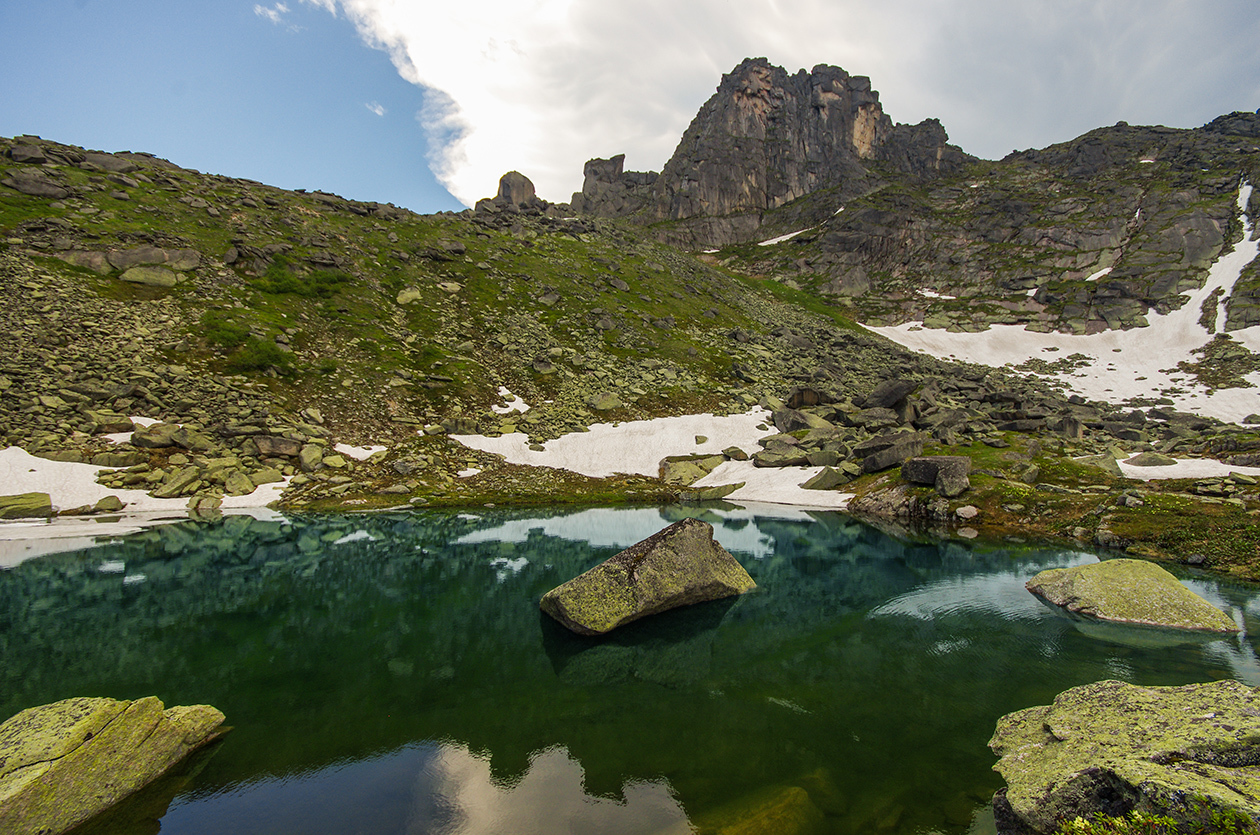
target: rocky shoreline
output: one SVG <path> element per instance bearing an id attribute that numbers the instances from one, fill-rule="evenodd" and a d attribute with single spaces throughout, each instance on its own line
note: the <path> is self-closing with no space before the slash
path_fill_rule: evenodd
<path id="1" fill-rule="evenodd" d="M 750 282 L 698 258 L 635 238 L 614 222 L 593 218 L 570 220 L 528 194 L 528 179 L 507 177 L 499 198 L 463 215 L 420 217 L 404 210 L 201 174 L 140 154 L 104 154 L 27 137 L 0 142 L 6 234 L 0 249 L 0 326 L 10 337 L 0 361 L 0 433 L 7 444 L 49 461 L 91 463 L 106 491 L 138 490 L 204 514 L 281 489 L 278 508 L 348 511 L 392 507 L 700 500 L 722 498 L 750 479 L 767 476 L 804 485 L 826 505 L 875 519 L 919 526 L 944 535 L 1059 539 L 1258 578 L 1254 522 L 1260 496 L 1249 468 L 1260 463 L 1260 429 L 1182 413 L 1159 401 L 1126 408 L 1067 395 L 1059 385 L 1003 369 L 935 360 L 892 344 L 782 284 Z M 692 414 L 736 415 L 758 405 L 768 412 L 757 443 L 709 448 L 685 443 L 652 471 L 597 477 L 545 466 L 547 443 L 601 424 Z M 965 458 L 971 465 L 966 488 L 944 491 L 900 478 L 902 461 L 920 456 Z M 1224 462 L 1221 475 L 1134 481 L 1135 455 Z M 459 442 L 454 436 L 505 437 L 522 432 L 543 465 L 517 464 Z M 114 512 L 118 502 L 70 505 L 37 504 L 35 514 Z M 504 390 L 528 409 L 508 408 Z"/>

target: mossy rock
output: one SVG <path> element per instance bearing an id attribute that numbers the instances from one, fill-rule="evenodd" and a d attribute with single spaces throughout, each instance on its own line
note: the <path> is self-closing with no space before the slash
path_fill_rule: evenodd
<path id="1" fill-rule="evenodd" d="M 1008 784 L 994 799 L 1000 831 L 1056 832 L 1061 820 L 1096 814 L 1123 815 L 1132 811 L 1170 816 L 1186 831 L 1209 831 L 1214 816 L 1234 814 L 1260 820 L 1260 690 L 1232 680 L 1175 687 L 1143 687 L 1117 681 L 1103 681 L 1066 690 L 1051 705 L 1024 709 L 1000 718 L 989 746 L 1000 759 L 995 768 Z"/>
<path id="2" fill-rule="evenodd" d="M 1088 565 L 1043 571 L 1025 584 L 1028 590 L 1049 602 L 1075 613 L 1113 622 L 1226 633 L 1239 632 L 1238 627 L 1227 615 L 1187 588 L 1166 570 L 1153 563 L 1132 559 L 1114 559 Z"/>
<path id="3" fill-rule="evenodd" d="M 113 806 L 163 775 L 195 750 L 220 737 L 224 714 L 207 705 L 165 708 L 155 696 L 132 701 L 82 697 L 30 708 L 0 724 L 0 831 L 10 835 L 54 835 L 65 832 Z"/>
<path id="4" fill-rule="evenodd" d="M 686 518 L 628 548 L 581 575 L 547 592 L 539 602 L 542 610 L 572 631 L 584 635 L 599 635 L 640 618 L 682 606 L 739 595 L 755 587 L 755 583 L 741 565 L 713 538 L 713 526 L 697 519 Z"/>
<path id="5" fill-rule="evenodd" d="M 31 492 L 27 493 L 5 496 L 0 496 L 0 519 L 44 518 L 52 517 L 53 511 L 50 494 L 43 492 Z"/>

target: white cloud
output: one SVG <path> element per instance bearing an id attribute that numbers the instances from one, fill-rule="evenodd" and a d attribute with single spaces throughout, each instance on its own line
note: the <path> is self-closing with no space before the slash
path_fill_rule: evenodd
<path id="1" fill-rule="evenodd" d="M 1190 8 L 1180 0 L 1064 0 L 1014 4 L 1006 0 L 964 0 L 948 4 L 922 0 L 890 0 L 877 6 L 857 0 L 488 0 L 473 4 L 402 3 L 397 0 L 302 0 L 350 20 L 368 45 L 387 52 L 403 78 L 426 88 L 427 107 L 419 116 L 429 135 L 429 161 L 440 181 L 466 204 L 494 193 L 499 175 L 515 168 L 533 179 L 542 197 L 562 201 L 581 185 L 581 166 L 587 158 L 625 152 L 629 169 L 659 170 L 691 119 L 725 73 L 747 56 L 764 56 L 791 71 L 821 63 L 836 64 L 856 75 L 870 75 L 891 117 L 908 123 L 939 116 L 954 141 L 978 156 L 1001 156 L 1016 147 L 1042 146 L 1118 120 L 1193 126 L 1229 110 L 1260 107 L 1260 22 L 1245 0 L 1229 0 Z"/>
<path id="2" fill-rule="evenodd" d="M 276 3 L 274 7 L 269 8 L 256 3 L 254 7 L 254 11 L 257 16 L 263 17 L 269 20 L 274 24 L 279 24 L 283 22 L 283 15 L 290 11 L 289 7 L 283 3 Z"/>
<path id="3" fill-rule="evenodd" d="M 384 116 L 387 111 L 385 107 L 377 102 L 373 101 L 365 104 L 366 108 L 377 116 Z"/>

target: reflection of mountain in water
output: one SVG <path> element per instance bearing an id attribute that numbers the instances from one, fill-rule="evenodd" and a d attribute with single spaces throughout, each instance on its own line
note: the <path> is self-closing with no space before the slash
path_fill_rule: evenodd
<path id="1" fill-rule="evenodd" d="M 423 743 L 286 777 L 254 780 L 216 794 L 199 793 L 176 802 L 162 822 L 163 830 L 189 835 L 218 835 L 223 821 L 248 821 L 263 832 L 300 832 L 306 835 L 342 835 L 349 811 L 355 832 L 409 835 L 549 835 L 556 832 L 597 835 L 690 835 L 686 813 L 664 780 L 630 780 L 616 797 L 595 796 L 586 791 L 582 766 L 559 745 L 533 753 L 524 772 L 507 781 L 492 774 L 488 755 L 471 752 L 467 746 L 448 743 Z"/>
<path id="2" fill-rule="evenodd" d="M 561 750 L 585 769 L 585 793 L 620 799 L 629 786 L 665 778 L 692 815 L 775 784 L 808 796 L 842 832 L 894 819 L 895 829 L 963 827 L 996 784 L 985 744 L 999 715 L 1048 700 L 1066 687 L 1117 675 L 1140 683 L 1174 684 L 1231 674 L 1255 676 L 1252 638 L 1159 650 L 1093 640 L 1025 593 L 1022 582 L 1042 568 L 1088 558 L 1055 551 L 984 549 L 968 543 L 899 541 L 836 513 L 787 513 L 785 519 L 745 510 L 641 509 L 392 514 L 262 521 L 241 517 L 157 528 L 90 551 L 44 557 L 0 573 L 0 713 L 72 695 L 160 696 L 168 703 L 215 703 L 237 728 L 198 779 L 201 793 L 366 762 L 426 741 L 446 740 L 492 770 L 489 786 L 509 785 L 528 773 L 539 752 Z M 684 514 L 703 514 L 759 584 L 750 595 L 647 618 L 603 640 L 580 639 L 554 627 L 536 608 L 541 594 Z M 1212 585 L 1243 619 L 1254 619 L 1253 590 Z"/>
<path id="3" fill-rule="evenodd" d="M 415 835 L 545 835 L 557 832 L 598 835 L 686 835 L 692 832 L 683 809 L 664 780 L 632 781 L 623 786 L 620 798 L 598 797 L 585 792 L 582 768 L 563 747 L 552 747 L 533 754 L 523 775 L 508 783 L 493 779 L 488 757 L 474 755 L 464 746 L 443 745 L 421 774 L 417 785 L 416 802 L 406 831 Z"/>

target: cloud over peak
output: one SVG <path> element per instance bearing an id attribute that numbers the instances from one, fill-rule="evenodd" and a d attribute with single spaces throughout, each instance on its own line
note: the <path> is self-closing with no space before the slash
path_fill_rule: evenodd
<path id="1" fill-rule="evenodd" d="M 745 57 L 762 56 L 793 71 L 825 62 L 871 78 L 890 115 L 901 122 L 939 116 L 955 142 L 980 156 L 1001 156 L 1014 147 L 1050 144 L 1118 119 L 1190 126 L 1229 110 L 1260 107 L 1259 19 L 1248 12 L 1250 0 L 1226 0 L 1188 15 L 1179 0 L 1071 0 L 1029 9 L 1000 0 L 967 0 L 945 5 L 927 0 L 892 0 L 877 7 L 855 0 L 645 0 L 612 4 L 595 0 L 484 0 L 475 4 L 400 3 L 395 0 L 301 0 L 350 21 L 366 45 L 385 51 L 402 77 L 426 89 L 426 105 L 418 118 L 427 135 L 429 164 L 442 184 L 466 205 L 494 193 L 499 175 L 513 169 L 528 175 L 546 200 L 564 201 L 580 186 L 583 161 L 625 152 L 628 169 L 660 169 L 691 119 L 725 73 Z M 275 21 L 289 9 L 280 3 L 255 12 Z"/>

